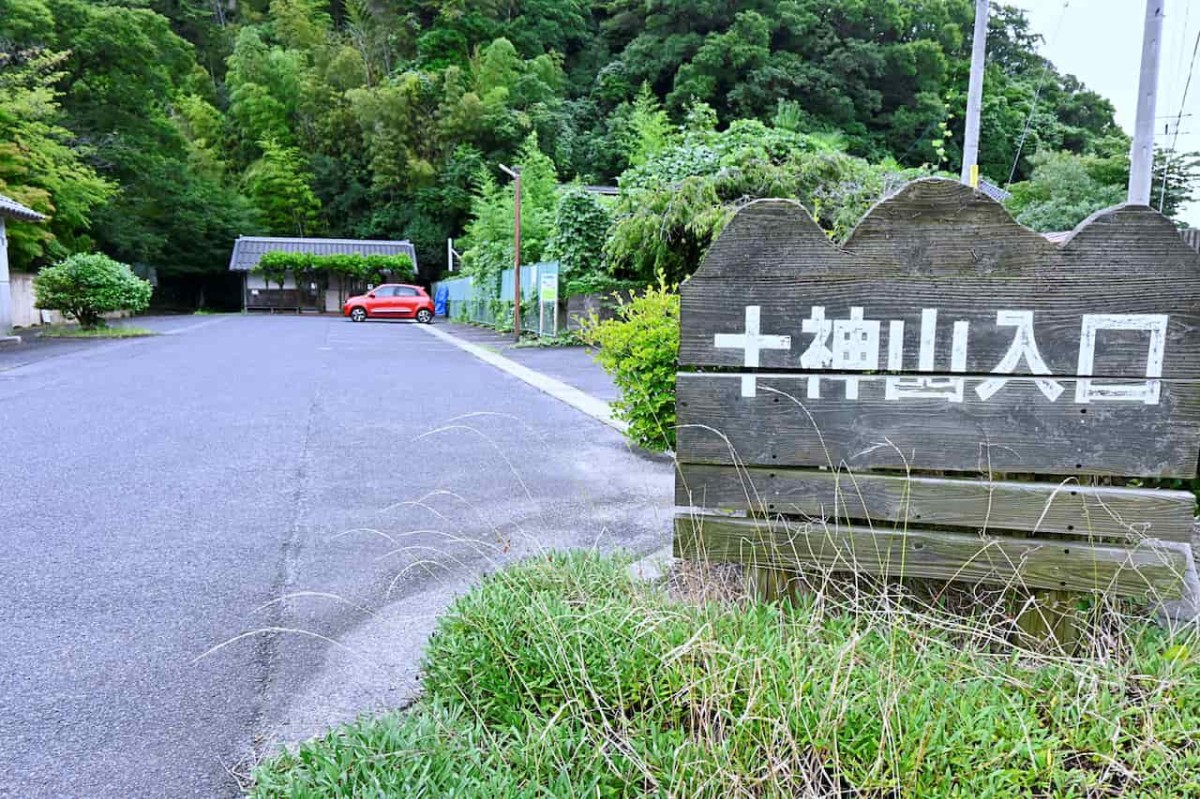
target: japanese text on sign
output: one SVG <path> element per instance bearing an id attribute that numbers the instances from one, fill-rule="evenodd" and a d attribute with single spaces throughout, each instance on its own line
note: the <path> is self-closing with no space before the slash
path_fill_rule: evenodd
<path id="1" fill-rule="evenodd" d="M 1074 403 L 1124 401 L 1155 405 L 1159 403 L 1168 318 L 1167 314 L 1083 314 L 1081 320 Z M 905 320 L 890 320 L 887 327 L 886 362 L 882 362 L 882 321 L 866 318 L 863 306 L 850 307 L 847 319 L 827 318 L 825 306 L 812 306 L 809 317 L 802 322 L 802 333 L 811 337 L 799 358 L 801 367 L 812 371 L 903 372 Z M 998 328 L 1012 328 L 1011 344 L 989 373 L 996 377 L 976 378 L 973 389 L 980 400 L 987 401 L 1003 389 L 1012 374 L 1033 374 L 1038 390 L 1053 403 L 1065 392 L 1039 352 L 1035 335 L 1033 310 L 997 310 L 995 323 Z M 1101 331 L 1134 331 L 1148 337 L 1143 381 L 1106 382 L 1092 378 L 1097 347 L 1097 334 Z M 745 367 L 758 368 L 762 350 L 792 351 L 792 336 L 762 333 L 761 305 L 745 306 L 745 325 L 742 333 L 721 333 L 714 335 L 715 348 L 743 350 Z M 886 376 L 885 399 L 940 398 L 957 403 L 965 401 L 966 377 L 940 376 Z M 934 373 L 938 333 L 938 309 L 928 307 L 921 312 L 917 372 Z M 970 325 L 966 320 L 954 320 L 950 337 L 949 375 L 966 373 Z M 858 400 L 860 377 L 813 375 L 807 377 L 807 398 L 820 399 L 823 379 L 844 383 L 845 399 Z M 755 397 L 757 392 L 756 375 L 742 375 L 742 397 Z"/>

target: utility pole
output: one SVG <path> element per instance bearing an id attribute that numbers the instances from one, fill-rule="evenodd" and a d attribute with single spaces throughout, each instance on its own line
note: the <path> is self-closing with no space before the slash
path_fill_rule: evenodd
<path id="1" fill-rule="evenodd" d="M 1131 205 L 1148 206 L 1150 202 L 1153 162 L 1155 117 L 1163 19 L 1165 0 L 1147 0 L 1145 17 L 1137 112 L 1134 135 L 1130 156 L 1130 172 L 1127 201 Z"/>
<path id="2" fill-rule="evenodd" d="M 960 181 L 964 184 L 977 188 L 979 183 L 978 162 L 978 148 L 987 37 L 989 8 L 989 0 L 976 0 L 971 66 L 966 114 L 962 166 Z"/>
<path id="3" fill-rule="evenodd" d="M 520 245 L 521 221 L 521 182 L 520 167 L 510 168 L 501 163 L 500 169 L 513 178 L 515 191 L 514 204 L 515 221 L 514 226 L 514 339 L 519 342 L 521 333 L 520 321 L 521 301 L 521 268 Z"/>

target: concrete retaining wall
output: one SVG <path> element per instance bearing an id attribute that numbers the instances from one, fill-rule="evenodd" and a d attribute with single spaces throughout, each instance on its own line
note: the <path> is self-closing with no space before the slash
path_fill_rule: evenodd
<path id="1" fill-rule="evenodd" d="M 43 310 L 36 307 L 33 285 L 34 275 L 26 273 L 14 273 L 10 275 L 13 317 L 12 322 L 14 328 L 27 328 L 42 325 L 56 325 L 70 322 L 60 312 Z M 129 316 L 128 312 L 116 312 L 103 315 L 105 319 L 117 319 Z"/>
<path id="2" fill-rule="evenodd" d="M 600 294 L 574 295 L 567 299 L 566 307 L 567 329 L 572 332 L 581 329 L 583 322 L 594 314 L 602 321 L 615 317 L 617 308 L 619 304 L 618 297 L 622 300 L 628 301 L 632 296 L 632 292 L 625 291 Z"/>

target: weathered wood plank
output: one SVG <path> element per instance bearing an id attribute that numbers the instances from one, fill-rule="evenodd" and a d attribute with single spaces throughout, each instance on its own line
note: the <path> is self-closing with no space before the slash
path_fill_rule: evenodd
<path id="1" fill-rule="evenodd" d="M 997 324 L 997 313 L 1002 310 L 1032 311 L 1037 349 L 1052 375 L 1077 376 L 1084 318 L 1099 315 L 1166 316 L 1164 356 L 1159 377 L 1200 378 L 1200 270 L 1191 281 L 1181 281 L 1172 273 L 1134 276 L 1118 273 L 1100 282 L 1093 269 L 1073 276 L 1061 275 L 1050 281 L 979 278 L 954 281 L 925 277 L 847 278 L 799 272 L 790 278 L 747 281 L 728 278 L 690 281 L 683 290 L 680 366 L 744 366 L 743 349 L 716 346 L 717 336 L 744 332 L 746 306 L 759 307 L 762 333 L 791 336 L 790 349 L 762 349 L 760 366 L 773 369 L 803 369 L 801 359 L 814 335 L 803 331 L 804 323 L 819 306 L 828 320 L 848 320 L 852 307 L 861 308 L 864 320 L 878 322 L 879 357 L 873 371 L 919 371 L 924 309 L 936 309 L 934 371 L 951 371 L 954 323 L 968 323 L 963 373 L 990 374 L 1002 361 L 1014 341 L 1016 326 Z M 1113 377 L 1146 377 L 1152 335 L 1149 331 L 1103 330 L 1096 335 L 1091 375 Z M 893 320 L 903 322 L 901 370 L 889 367 Z M 1015 374 L 1031 374 L 1027 359 L 1017 363 Z"/>
<path id="2" fill-rule="evenodd" d="M 898 521 L 909 524 L 961 526 L 983 531 L 1014 530 L 1112 538 L 1133 541 L 1149 538 L 1190 542 L 1196 499 L 1192 493 L 1181 491 L 924 477 L 881 474 L 724 466 L 681 463 L 676 472 L 676 505 L 803 515 L 816 519 L 858 519 L 887 524 Z"/>
<path id="3" fill-rule="evenodd" d="M 1030 592 L 1012 592 L 1009 596 L 1009 603 L 1016 630 L 1016 643 L 1024 648 L 1044 651 L 1048 650 L 1071 656 L 1077 656 L 1083 641 L 1081 626 L 1084 622 L 1079 607 L 1080 593 L 1064 591 L 1034 591 Z"/>
<path id="4" fill-rule="evenodd" d="M 759 373 L 754 379 L 755 396 L 743 396 L 742 375 L 680 373 L 677 380 L 678 458 L 680 462 L 777 466 L 877 468 L 993 473 L 1020 472 L 1065 475 L 1089 474 L 1194 478 L 1200 446 L 1200 381 L 1162 381 L 1158 405 L 1129 402 L 1098 402 L 1082 405 L 1066 401 L 1075 394 L 1075 380 L 1060 380 L 1064 395 L 1052 403 L 1032 378 L 1013 378 L 989 400 L 981 400 L 974 389 L 980 379 L 967 378 L 962 402 L 925 398 L 886 400 L 884 376 L 822 376 L 821 398 L 807 398 L 808 377 Z M 846 400 L 846 377 L 857 380 L 858 399 Z"/>
<path id="5" fill-rule="evenodd" d="M 676 551 L 788 570 L 812 564 L 884 574 L 1008 584 L 1023 590 L 1075 591 L 1110 590 L 1115 594 L 1178 596 L 1187 557 L 1181 548 L 1189 535 L 1194 504 L 1186 493 L 883 475 L 870 470 L 1193 477 L 1200 451 L 1200 258 L 1163 216 L 1145 208 L 1120 206 L 1095 214 L 1059 245 L 1015 223 L 999 204 L 951 180 L 914 181 L 869 211 L 843 248 L 834 246 L 800 205 L 780 200 L 758 201 L 742 209 L 710 249 L 700 269 L 682 286 L 681 373 L 678 377 L 677 502 L 748 510 L 776 521 L 706 517 L 677 519 Z M 978 528 L 991 534 L 896 530 L 912 524 Z M 777 513 L 830 518 L 833 524 L 784 524 Z M 1011 529 L 1070 536 L 1072 540 L 1007 535 Z M 690 367 L 733 369 L 738 373 L 696 374 Z M 1073 539 L 1117 538 L 1111 546 Z"/>
<path id="6" fill-rule="evenodd" d="M 1077 375 L 1084 315 L 1167 315 L 1162 377 L 1200 377 L 1200 256 L 1184 242 L 1167 219 L 1149 209 L 1120 206 L 1095 215 L 1061 247 L 1017 224 L 995 202 L 951 181 L 917 181 L 870 210 L 843 250 L 833 246 L 800 205 L 784 200 L 760 200 L 743 208 L 714 244 L 700 269 L 682 287 L 681 365 L 688 366 L 746 366 L 742 350 L 715 346 L 714 336 L 744 332 L 746 306 L 758 306 L 762 333 L 792 337 L 790 348 L 762 350 L 760 367 L 795 369 L 814 334 L 801 326 L 818 305 L 829 319 L 847 319 L 852 307 L 862 308 L 863 318 L 881 322 L 879 370 L 916 371 L 920 360 L 922 310 L 938 310 L 933 371 L 950 371 L 953 323 L 967 322 L 965 373 L 991 373 L 1014 341 L 1015 327 L 996 323 L 1001 310 L 1032 312 L 1038 350 L 1053 375 Z M 1103 330 L 1097 335 L 1092 375 L 1144 377 L 1151 333 Z M 902 370 L 887 367 L 892 321 L 904 322 Z M 1021 360 L 1014 374 L 1030 374 L 1030 362 Z"/>
<path id="7" fill-rule="evenodd" d="M 1058 245 L 1016 223 L 1000 204 L 954 181 L 930 179 L 915 181 L 870 209 L 843 248 L 833 244 L 802 205 L 792 200 L 768 199 L 753 201 L 742 208 L 710 248 L 702 265 L 689 281 L 731 276 L 747 282 L 792 276 L 798 272 L 819 272 L 831 277 L 854 266 L 862 276 L 885 277 L 922 276 L 958 279 L 994 276 L 1058 278 L 1057 267 L 1076 268 L 1087 261 L 1108 271 L 1141 267 L 1152 271 L 1167 263 L 1184 277 L 1196 269 L 1198 254 L 1186 244 L 1168 219 L 1146 207 L 1118 206 L 1098 212 L 1079 226 L 1068 240 Z"/>
<path id="8" fill-rule="evenodd" d="M 1109 545 L 911 530 L 873 529 L 845 526 L 830 526 L 700 515 L 676 517 L 674 544 L 675 557 L 730 561 L 799 571 L 814 565 L 836 571 L 853 571 L 891 577 L 914 577 L 1006 585 L 1016 588 L 1106 592 L 1122 596 L 1177 598 L 1183 594 L 1187 559 L 1183 552 L 1146 542 L 1135 545 Z"/>

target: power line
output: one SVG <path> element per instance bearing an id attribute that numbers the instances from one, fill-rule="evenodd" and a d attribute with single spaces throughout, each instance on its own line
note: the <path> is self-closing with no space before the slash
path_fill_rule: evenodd
<path id="1" fill-rule="evenodd" d="M 1189 39 L 1190 19 L 1190 13 L 1191 3 L 1186 3 L 1184 10 L 1183 27 L 1178 29 L 1177 45 L 1178 49 L 1178 56 L 1176 69 L 1171 72 L 1171 89 L 1170 94 L 1174 95 L 1174 90 L 1178 88 L 1178 77 L 1184 73 L 1184 62 L 1186 50 L 1186 43 Z"/>
<path id="2" fill-rule="evenodd" d="M 1200 29 L 1198 29 L 1195 41 L 1178 113 L 1175 117 L 1176 121 L 1174 133 L 1164 161 L 1162 182 L 1160 190 L 1160 199 L 1159 210 L 1161 214 L 1165 207 L 1165 195 L 1168 183 L 1171 163 L 1171 155 L 1174 151 L 1180 134 L 1180 124 L 1197 60 L 1197 55 L 1200 51 Z"/>
<path id="3" fill-rule="evenodd" d="M 1023 130 L 1005 188 L 1007 190 L 1013 181 L 1025 143 L 1030 132 L 1039 101 L 1042 89 L 1051 64 L 1050 60 L 1043 55 L 1044 64 L 1042 72 L 1036 87 L 1030 111 Z M 1051 37 L 1051 41 L 1056 40 L 1061 29 L 1070 0 L 1064 0 L 1054 31 Z"/>

